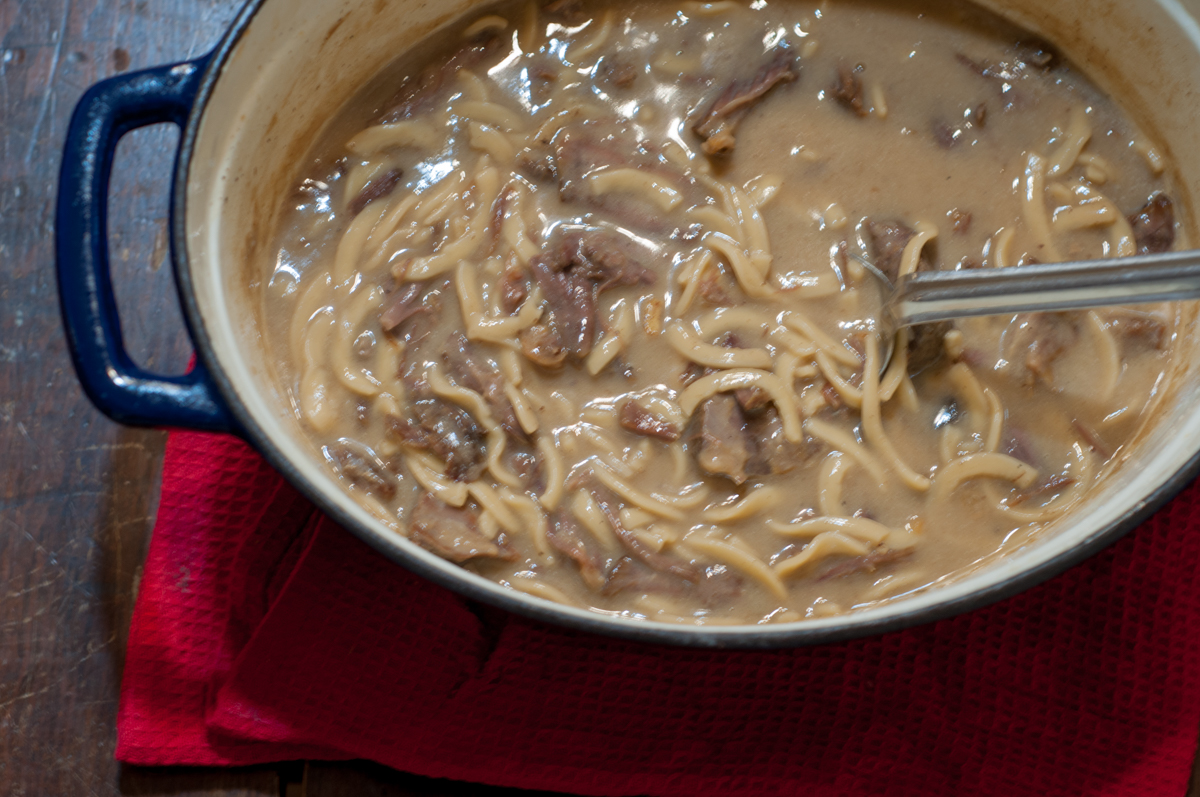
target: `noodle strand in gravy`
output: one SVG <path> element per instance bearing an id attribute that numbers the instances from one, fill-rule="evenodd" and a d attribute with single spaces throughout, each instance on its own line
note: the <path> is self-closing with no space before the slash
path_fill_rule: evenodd
<path id="1" fill-rule="evenodd" d="M 1123 446 L 1147 423 L 1169 367 L 1176 318 L 1173 306 L 975 319 L 903 330 L 887 371 L 874 315 L 879 299 L 855 257 L 865 257 L 892 277 L 928 269 L 974 269 L 1162 251 L 1176 246 L 1175 210 L 1167 166 L 1144 133 L 1049 45 L 969 5 L 786 0 L 593 3 L 556 0 L 497 6 L 454 24 L 391 68 L 346 105 L 319 142 L 283 215 L 275 273 L 262 293 L 269 339 L 299 422 L 348 492 L 418 545 L 515 590 L 609 614 L 692 623 L 780 622 L 854 611 L 952 578 L 1033 540 L 1087 498 L 1121 461 Z"/>

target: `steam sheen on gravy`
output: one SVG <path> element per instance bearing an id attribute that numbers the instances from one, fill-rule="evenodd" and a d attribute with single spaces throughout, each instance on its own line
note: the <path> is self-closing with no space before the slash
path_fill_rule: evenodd
<path id="1" fill-rule="evenodd" d="M 315 149 L 283 217 L 276 269 L 262 300 L 280 376 L 315 447 L 355 498 L 422 547 L 513 589 L 610 614 L 691 623 L 771 623 L 846 612 L 922 589 L 1026 543 L 1094 490 L 1161 394 L 1175 323 L 1173 306 L 976 319 L 903 332 L 890 367 L 881 375 L 874 294 L 855 255 L 894 276 L 924 269 L 975 269 L 1166 250 L 1175 246 L 1176 228 L 1167 165 L 1139 129 L 1048 44 L 966 5 L 773 1 L 554 3 L 498 6 L 453 25 L 390 69 L 344 108 Z"/>

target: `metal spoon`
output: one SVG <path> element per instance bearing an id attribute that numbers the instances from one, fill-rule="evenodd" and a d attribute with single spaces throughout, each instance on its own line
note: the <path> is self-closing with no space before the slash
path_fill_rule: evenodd
<path id="1" fill-rule="evenodd" d="M 903 276 L 895 287 L 883 273 L 862 258 L 855 257 L 880 284 L 884 300 L 880 315 L 880 333 L 888 348 L 882 360 L 885 368 L 890 360 L 896 331 L 908 326 L 974 316 L 1050 311 L 1192 299 L 1200 299 L 1200 251 L 1186 250 L 1095 261 L 1037 264 L 1015 267 L 923 272 Z"/>

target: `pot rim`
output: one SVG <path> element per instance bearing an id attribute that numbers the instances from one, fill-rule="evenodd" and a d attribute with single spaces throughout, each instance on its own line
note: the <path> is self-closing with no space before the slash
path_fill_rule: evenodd
<path id="1" fill-rule="evenodd" d="M 572 613 L 570 608 L 509 591 L 463 568 L 445 570 L 434 567 L 406 549 L 400 539 L 359 522 L 309 481 L 255 421 L 222 366 L 198 305 L 188 249 L 187 221 L 188 179 L 197 140 L 206 110 L 226 63 L 266 0 L 249 0 L 216 46 L 206 57 L 196 98 L 182 132 L 173 174 L 170 223 L 173 268 L 182 308 L 197 354 L 235 420 L 240 434 L 284 477 L 331 519 L 401 567 L 465 597 L 560 627 L 641 642 L 694 647 L 758 649 L 794 647 L 840 642 L 905 629 L 979 609 L 1031 588 L 1092 557 L 1133 530 L 1200 475 L 1200 450 L 1148 495 L 1076 545 L 1032 567 L 960 597 L 872 620 L 867 611 L 848 613 L 832 619 L 832 623 L 814 627 L 811 620 L 777 625 L 709 626 L 680 625 L 595 613 Z"/>

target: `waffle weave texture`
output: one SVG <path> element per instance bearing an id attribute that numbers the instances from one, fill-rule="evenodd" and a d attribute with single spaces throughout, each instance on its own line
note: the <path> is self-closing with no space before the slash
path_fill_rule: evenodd
<path id="1" fill-rule="evenodd" d="M 650 646 L 568 631 L 476 606 L 397 567 L 321 515 L 246 445 L 224 436 L 174 432 L 167 447 L 161 503 L 132 621 L 119 710 L 117 758 L 140 765 L 237 765 L 281 760 L 367 758 L 410 773 L 586 795 L 1184 795 L 1200 730 L 1200 490 L 1193 484 L 1139 529 L 1097 556 L 1040 586 L 987 608 L 936 623 L 859 641 L 770 652 L 709 651 Z"/>

